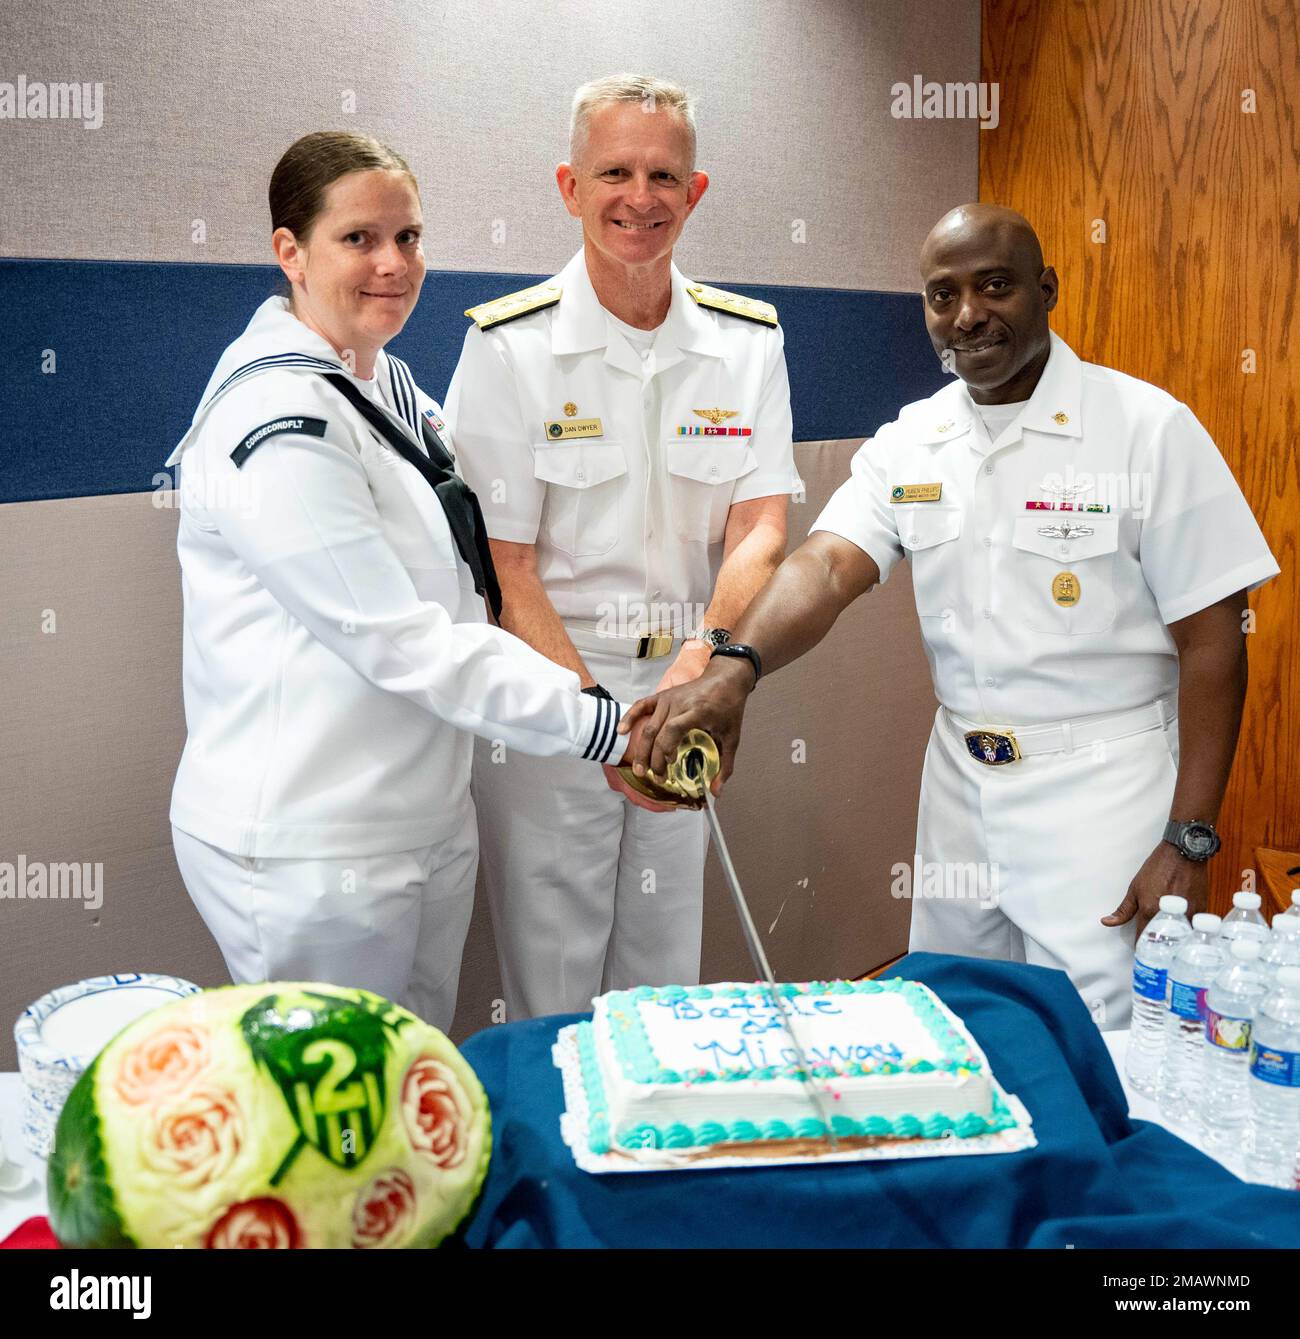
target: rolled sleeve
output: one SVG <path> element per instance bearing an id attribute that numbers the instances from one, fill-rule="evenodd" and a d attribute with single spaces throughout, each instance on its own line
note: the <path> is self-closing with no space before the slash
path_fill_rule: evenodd
<path id="1" fill-rule="evenodd" d="M 778 325 L 769 340 L 768 361 L 750 443 L 758 463 L 757 467 L 737 481 L 732 497 L 732 505 L 762 497 L 795 493 L 803 486 L 794 463 L 789 381 L 784 352 L 784 334 Z"/>
<path id="2" fill-rule="evenodd" d="M 500 347 L 474 325 L 465 336 L 461 356 L 447 393 L 445 413 L 458 455 L 459 470 L 479 499 L 490 538 L 528 544 L 536 542 L 546 493 L 546 484 L 534 476 L 532 445 L 520 411 L 515 378 Z"/>
<path id="3" fill-rule="evenodd" d="M 1280 573 L 1279 567 L 1235 478 L 1209 434 L 1185 405 L 1178 404 L 1153 436 L 1145 469 L 1139 477 L 1149 490 L 1140 535 L 1140 559 L 1144 577 L 1167 625 L 1189 616 L 1238 591 L 1256 588 Z"/>
<path id="4" fill-rule="evenodd" d="M 886 425 L 874 438 L 865 442 L 854 455 L 849 479 L 837 489 L 810 529 L 810 534 L 819 530 L 835 533 L 855 544 L 874 560 L 879 570 L 881 584 L 886 580 L 894 565 L 903 555 L 894 512 L 890 504 L 887 465 L 890 425 Z"/>

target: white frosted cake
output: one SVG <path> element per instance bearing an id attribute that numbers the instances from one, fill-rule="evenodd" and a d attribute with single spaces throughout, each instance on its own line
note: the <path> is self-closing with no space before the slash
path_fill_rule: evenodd
<path id="1" fill-rule="evenodd" d="M 809 1078 L 798 1063 L 779 1009 L 765 985 L 726 983 L 699 987 L 644 987 L 597 997 L 593 1021 L 579 1025 L 577 1038 L 591 1150 L 662 1148 L 703 1151 L 715 1145 L 823 1139 L 827 1132 L 808 1095 Z M 779 985 L 837 1138 L 847 1140 L 965 1138 L 1010 1128 L 1017 1123 L 993 1084 L 986 1058 L 963 1024 L 922 983 L 894 980 Z"/>

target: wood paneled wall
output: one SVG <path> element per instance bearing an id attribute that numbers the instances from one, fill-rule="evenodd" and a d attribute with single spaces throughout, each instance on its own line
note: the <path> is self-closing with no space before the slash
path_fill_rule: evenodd
<path id="1" fill-rule="evenodd" d="M 982 78 L 1000 85 L 1000 124 L 981 133 L 980 198 L 1016 207 L 1032 221 L 1062 282 L 1054 326 L 1082 357 L 1156 383 L 1189 405 L 1214 437 L 1241 485 L 1284 571 L 1252 597 L 1251 683 L 1238 753 L 1221 819 L 1226 848 L 1214 862 L 1212 909 L 1223 910 L 1260 845 L 1300 850 L 1300 632 L 1296 603 L 1300 588 L 1300 350 L 1295 327 L 1300 258 L 1300 40 L 1296 0 L 983 0 Z"/>

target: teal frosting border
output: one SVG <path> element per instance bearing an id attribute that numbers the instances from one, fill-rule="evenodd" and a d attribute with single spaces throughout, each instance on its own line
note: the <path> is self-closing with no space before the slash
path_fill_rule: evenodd
<path id="1" fill-rule="evenodd" d="M 626 1078 L 635 1083 L 658 1084 L 725 1082 L 743 1079 L 769 1080 L 779 1078 L 807 1081 L 810 1076 L 800 1065 L 730 1068 L 719 1074 L 704 1068 L 676 1071 L 661 1064 L 654 1053 L 637 1005 L 644 1003 L 673 1003 L 685 1000 L 697 1001 L 771 995 L 766 985 L 732 986 L 716 990 L 710 987 L 644 987 L 608 994 L 606 1002 L 615 1056 Z M 901 994 L 938 1046 L 943 1058 L 937 1063 L 925 1058 L 811 1066 L 811 1078 L 858 1077 L 897 1073 L 943 1072 L 961 1075 L 977 1073 L 983 1068 L 981 1060 L 922 983 L 897 979 L 778 984 L 778 993 L 789 998 L 802 995 Z"/>
<path id="2" fill-rule="evenodd" d="M 725 1143 L 798 1138 L 820 1139 L 827 1136 L 825 1123 L 809 1117 L 791 1124 L 777 1119 L 760 1124 L 741 1120 L 727 1125 L 709 1120 L 692 1126 L 678 1122 L 662 1127 L 644 1121 L 618 1134 L 617 1145 L 627 1149 L 681 1149 Z M 944 1137 L 969 1138 L 1017 1127 L 1017 1121 L 997 1090 L 993 1090 L 993 1115 L 987 1119 L 972 1112 L 956 1119 L 938 1114 L 922 1117 L 906 1113 L 891 1119 L 875 1115 L 859 1120 L 842 1116 L 832 1117 L 832 1126 L 837 1137 L 862 1137 L 938 1139 Z M 577 1024 L 578 1059 L 588 1104 L 588 1145 L 593 1154 L 609 1153 L 612 1142 L 606 1094 L 600 1072 L 592 1023 Z"/>
<path id="3" fill-rule="evenodd" d="M 657 1064 L 636 1005 L 645 1001 L 723 998 L 768 993 L 765 987 L 729 987 L 717 992 L 708 987 L 687 988 L 672 986 L 611 993 L 606 999 L 611 1018 L 619 1021 L 613 1032 L 614 1051 L 627 1076 L 637 1082 L 665 1083 L 809 1077 L 800 1066 L 729 1070 L 721 1077 L 707 1071 L 676 1073 Z M 894 979 L 883 981 L 815 983 L 777 986 L 782 994 L 902 993 L 945 1054 L 942 1064 L 921 1060 L 916 1062 L 812 1066 L 813 1077 L 852 1076 L 901 1072 L 977 1072 L 982 1066 L 978 1057 L 922 984 Z M 723 1143 L 798 1138 L 826 1138 L 826 1124 L 811 1117 L 790 1124 L 776 1119 L 765 1123 L 704 1121 L 692 1126 L 677 1121 L 663 1128 L 645 1121 L 618 1133 L 616 1143 L 626 1149 L 682 1149 Z M 995 1087 L 992 1116 L 986 1118 L 972 1112 L 956 1118 L 938 1114 L 831 1118 L 836 1137 L 920 1138 L 970 1138 L 1017 1127 L 1017 1120 Z M 578 1060 L 588 1104 L 588 1143 L 592 1153 L 605 1154 L 614 1143 L 592 1022 L 577 1024 Z"/>

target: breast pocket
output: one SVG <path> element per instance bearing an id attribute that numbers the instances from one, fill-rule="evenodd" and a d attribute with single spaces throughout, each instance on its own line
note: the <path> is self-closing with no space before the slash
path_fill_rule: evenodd
<path id="1" fill-rule="evenodd" d="M 547 542 L 570 557 L 591 557 L 605 554 L 614 546 L 619 534 L 619 512 L 628 469 L 622 443 L 598 440 L 559 444 L 543 444 L 534 446 L 534 476 L 548 484 L 542 526 Z"/>
<path id="2" fill-rule="evenodd" d="M 743 440 L 722 441 L 699 437 L 667 439 L 665 457 L 670 486 L 674 531 L 683 540 L 711 544 L 722 542 L 736 481 L 758 467 L 757 459 L 751 447 Z"/>
<path id="3" fill-rule="evenodd" d="M 1061 513 L 1051 513 L 1048 520 L 1041 513 L 1015 518 L 1011 580 L 1012 606 L 1008 613 L 1033 631 L 1061 635 L 1097 634 L 1110 628 L 1116 617 L 1116 600 L 1114 587 L 1119 517 L 1111 514 L 1083 514 L 1077 521 L 1060 519 Z M 1068 536 L 1039 532 L 1061 525 L 1072 527 L 1076 524 L 1091 533 L 1072 533 Z"/>
<path id="4" fill-rule="evenodd" d="M 962 513 L 959 507 L 925 503 L 897 505 L 896 521 L 902 545 L 908 553 L 918 614 L 921 618 L 942 616 L 955 607 L 960 593 L 957 568 L 957 540 L 962 532 Z"/>

